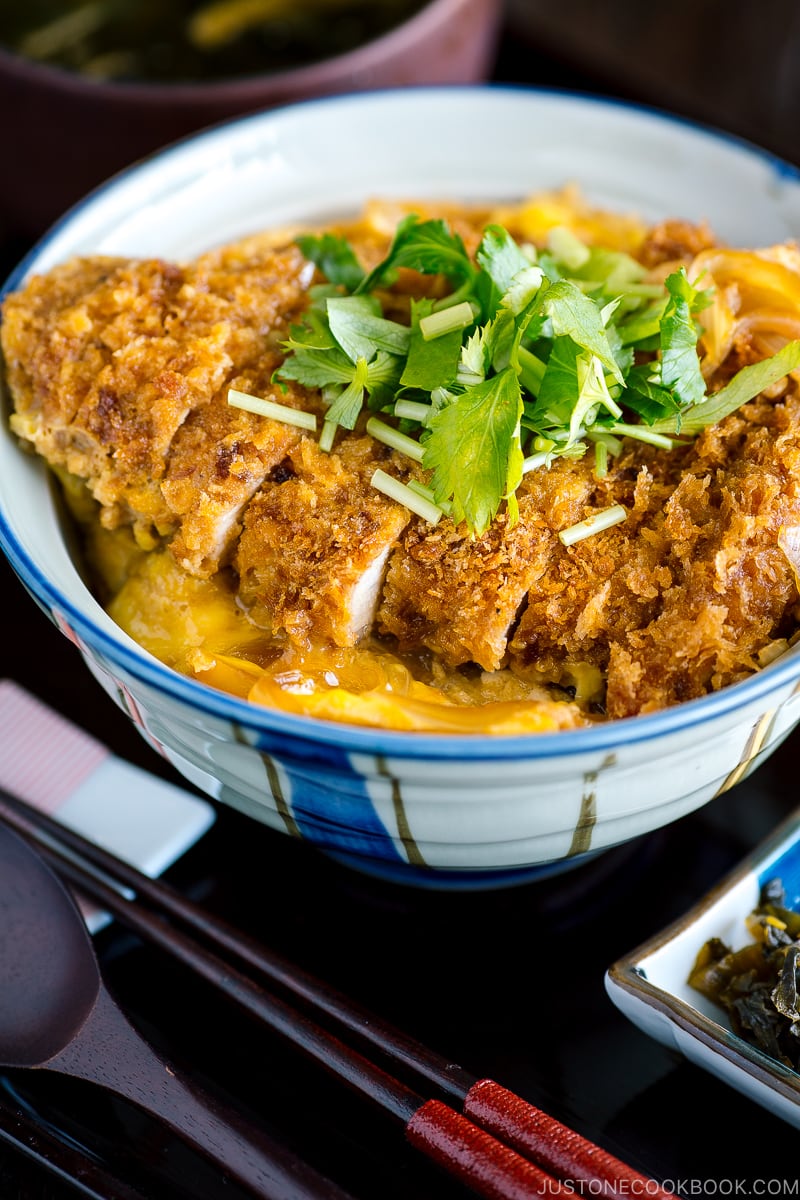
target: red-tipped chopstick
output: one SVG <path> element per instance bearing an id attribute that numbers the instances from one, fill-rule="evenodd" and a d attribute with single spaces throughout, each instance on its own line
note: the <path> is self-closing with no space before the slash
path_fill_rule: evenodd
<path id="1" fill-rule="evenodd" d="M 158 945 L 311 1058 L 402 1123 L 408 1141 L 479 1194 L 494 1200 L 574 1193 L 578 1184 L 606 1194 L 641 1192 L 652 1200 L 675 1199 L 650 1179 L 494 1081 L 477 1078 L 383 1022 L 273 952 L 251 940 L 192 903 L 161 880 L 156 881 L 9 794 L 0 791 L 0 818 L 33 841 L 61 875 L 139 935 Z M 437 1098 L 426 1099 L 339 1038 L 345 1031 L 378 1051 L 385 1062 L 416 1080 L 431 1083 L 461 1111 Z M 304 1006 L 301 1012 L 230 965 L 221 955 L 231 956 Z M 135 899 L 120 894 L 108 881 L 135 892 Z M 337 1034 L 317 1023 L 322 1018 L 334 1024 Z M 202 938 L 206 946 L 199 945 L 184 930 Z"/>

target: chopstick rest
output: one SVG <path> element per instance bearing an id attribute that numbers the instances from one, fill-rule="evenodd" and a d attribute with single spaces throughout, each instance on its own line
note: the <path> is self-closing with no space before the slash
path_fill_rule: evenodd
<path id="1" fill-rule="evenodd" d="M 202 799 L 114 755 L 107 746 L 10 679 L 0 680 L 0 786 L 36 809 L 66 825 L 152 878 L 159 875 L 182 855 L 209 829 L 215 818 L 214 808 Z M 81 908 L 91 933 L 98 932 L 111 918 L 96 906 L 81 902 Z"/>

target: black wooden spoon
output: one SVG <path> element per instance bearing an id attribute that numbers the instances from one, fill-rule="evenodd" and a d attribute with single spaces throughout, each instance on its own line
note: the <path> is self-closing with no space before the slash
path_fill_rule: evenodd
<path id="1" fill-rule="evenodd" d="M 85 923 L 72 896 L 41 856 L 19 836 L 0 824 L 0 1067 L 49 1070 L 101 1085 L 155 1117 L 224 1172 L 258 1196 L 278 1200 L 348 1200 L 343 1191 L 284 1148 L 246 1126 L 241 1117 L 178 1075 L 134 1028 L 107 991 Z"/>

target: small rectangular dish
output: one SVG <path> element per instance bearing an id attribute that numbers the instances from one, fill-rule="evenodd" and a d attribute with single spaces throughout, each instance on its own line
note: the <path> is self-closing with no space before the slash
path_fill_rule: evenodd
<path id="1" fill-rule="evenodd" d="M 758 905 L 763 885 L 778 877 L 784 886 L 786 907 L 800 911 L 800 810 L 796 811 L 682 917 L 610 966 L 605 975 L 606 992 L 617 1008 L 646 1034 L 674 1050 L 795 1127 L 800 1129 L 800 1074 L 735 1033 L 724 1009 L 690 986 L 688 979 L 700 950 L 711 938 L 719 938 L 734 952 L 753 941 L 745 920 Z"/>

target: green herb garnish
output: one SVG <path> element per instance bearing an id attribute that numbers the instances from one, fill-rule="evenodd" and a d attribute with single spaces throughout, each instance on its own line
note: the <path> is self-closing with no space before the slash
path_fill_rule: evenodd
<path id="1" fill-rule="evenodd" d="M 487 226 L 473 261 L 461 240 L 440 220 L 421 221 L 413 213 L 400 222 L 385 259 L 366 273 L 346 239 L 332 234 L 298 239 L 300 247 L 326 278 L 326 285 L 313 289 L 310 308 L 283 345 L 288 355 L 274 377 L 320 389 L 327 407 L 321 445 L 332 446 L 337 425 L 352 430 L 365 406 L 398 423 L 370 418 L 381 437 L 432 471 L 429 489 L 433 504 L 477 536 L 487 529 L 505 500 L 511 523 L 517 516 L 516 491 L 525 471 L 547 468 L 558 456 L 579 457 L 591 448 L 599 478 L 604 475 L 624 436 L 667 449 L 720 420 L 800 366 L 800 340 L 791 342 L 770 359 L 741 369 L 720 391 L 708 396 L 697 351 L 699 313 L 711 300 L 711 291 L 694 286 L 682 267 L 659 285 L 646 280 L 644 268 L 628 255 L 583 245 L 570 231 L 555 231 L 542 253 L 521 247 L 500 225 Z M 409 325 L 386 318 L 382 300 L 402 267 L 441 278 L 443 298 L 411 300 Z"/>

